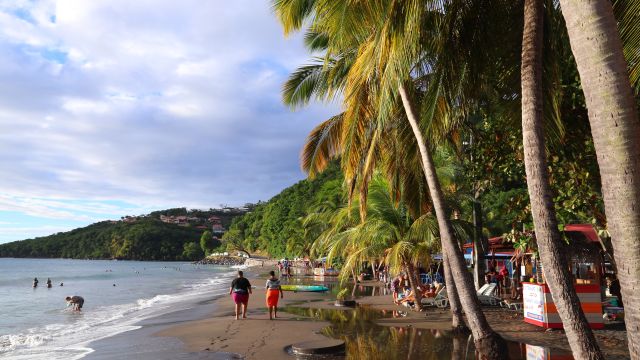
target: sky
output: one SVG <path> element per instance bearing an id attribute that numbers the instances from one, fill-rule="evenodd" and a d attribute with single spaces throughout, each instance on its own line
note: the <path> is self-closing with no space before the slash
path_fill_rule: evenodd
<path id="1" fill-rule="evenodd" d="M 0 243 L 51 234 L 99 221 L 174 207 L 208 208 L 266 200 L 305 177 L 299 166 L 299 155 L 305 137 L 316 124 L 339 111 L 337 104 L 314 104 L 294 112 L 282 104 L 279 90 L 290 72 L 310 59 L 299 34 L 285 38 L 267 0 L 206 1 L 198 0 L 68 0 L 50 1 L 4 0 L 0 2 Z"/>

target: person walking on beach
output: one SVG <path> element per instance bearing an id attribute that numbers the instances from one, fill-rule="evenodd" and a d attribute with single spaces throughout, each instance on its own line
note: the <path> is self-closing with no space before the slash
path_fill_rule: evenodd
<path id="1" fill-rule="evenodd" d="M 76 311 L 81 311 L 82 308 L 84 303 L 84 298 L 80 296 L 74 296 L 67 296 L 65 299 L 67 303 L 67 306 L 73 306 L 73 310 Z"/>
<path id="2" fill-rule="evenodd" d="M 277 317 L 277 307 L 279 298 L 283 298 L 283 293 L 281 290 L 280 283 L 279 279 L 275 277 L 275 272 L 270 270 L 270 278 L 266 282 L 266 303 L 269 310 L 269 315 L 270 321 Z"/>
<path id="3" fill-rule="evenodd" d="M 248 279 L 244 278 L 242 271 L 238 271 L 238 277 L 233 280 L 230 289 L 229 293 L 232 297 L 235 304 L 235 317 L 237 321 L 239 319 L 240 309 L 242 305 L 242 318 L 246 318 L 247 308 L 248 304 L 249 296 L 252 292 L 250 283 Z"/>
<path id="4" fill-rule="evenodd" d="M 398 296 L 404 284 L 404 279 L 403 275 L 398 275 L 393 281 L 391 284 L 391 290 L 394 304 L 398 304 L 399 303 Z"/>

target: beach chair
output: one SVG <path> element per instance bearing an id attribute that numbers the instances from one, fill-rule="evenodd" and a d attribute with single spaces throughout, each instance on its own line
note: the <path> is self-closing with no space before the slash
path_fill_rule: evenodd
<path id="1" fill-rule="evenodd" d="M 423 297 L 421 300 L 421 304 L 424 306 L 429 306 L 444 307 L 448 306 L 448 301 L 447 294 L 445 290 L 446 286 L 443 285 L 437 292 L 435 296 L 436 297 Z M 439 306 L 440 303 L 443 306 Z"/>
<path id="2" fill-rule="evenodd" d="M 514 302 L 512 303 L 508 303 L 508 305 L 509 309 L 517 311 L 521 311 L 523 308 L 523 303 L 521 302 Z"/>
<path id="3" fill-rule="evenodd" d="M 477 290 L 477 294 L 478 296 L 483 294 L 486 291 L 490 284 L 489 283 L 485 283 L 481 288 Z"/>
<path id="4" fill-rule="evenodd" d="M 446 291 L 442 291 L 444 292 L 441 292 L 439 298 L 438 295 L 435 299 L 435 305 L 439 308 L 445 308 L 449 306 L 449 302 L 448 295 Z"/>
<path id="5" fill-rule="evenodd" d="M 481 288 L 477 291 L 477 295 L 480 302 L 485 305 L 499 305 L 503 300 L 493 295 L 498 285 L 494 283 L 489 283 L 491 284 L 486 284 Z"/>

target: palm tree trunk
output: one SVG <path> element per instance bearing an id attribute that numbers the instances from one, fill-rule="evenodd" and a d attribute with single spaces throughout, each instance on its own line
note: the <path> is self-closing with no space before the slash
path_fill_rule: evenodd
<path id="1" fill-rule="evenodd" d="M 610 0 L 560 0 L 561 5 L 584 93 L 602 181 L 602 190 L 608 222 L 608 229 L 611 235 L 621 288 L 625 304 L 625 318 L 630 356 L 635 359 L 640 359 L 640 260 L 640 189 L 640 123 L 629 79 L 621 42 Z"/>
<path id="2" fill-rule="evenodd" d="M 415 297 L 415 305 L 416 309 L 421 310 L 422 308 L 421 300 L 422 298 L 421 292 L 419 288 L 420 281 L 417 280 L 416 275 L 416 269 L 413 263 L 409 261 L 405 261 L 407 270 L 407 275 Z"/>
<path id="3" fill-rule="evenodd" d="M 563 248 L 555 211 L 552 192 L 549 183 L 544 138 L 543 115 L 542 61 L 544 0 L 524 0 L 524 24 L 522 48 L 521 84 L 522 88 L 522 124 L 525 167 L 532 214 L 540 257 L 544 266 L 545 276 L 572 350 L 575 359 L 604 359 L 581 307 L 579 299 L 575 290 Z"/>
<path id="4" fill-rule="evenodd" d="M 457 291 L 446 255 L 443 252 L 443 262 L 445 277 L 447 295 L 449 300 L 450 308 L 452 316 L 452 328 L 454 332 L 462 333 L 470 331 L 469 330 L 464 321 L 462 314 L 462 309 Z"/>
<path id="5" fill-rule="evenodd" d="M 473 211 L 473 222 L 474 226 L 473 247 L 474 273 L 474 283 L 477 290 L 485 284 L 485 271 L 486 273 L 485 257 L 487 246 L 485 246 L 485 238 L 482 232 L 482 208 L 481 204 L 477 198 L 478 196 L 477 192 L 474 192 Z"/>
<path id="6" fill-rule="evenodd" d="M 404 84 L 400 84 L 399 91 L 407 117 L 417 141 L 419 147 L 423 169 L 427 182 L 438 222 L 443 251 L 449 262 L 451 271 L 462 306 L 465 313 L 478 350 L 488 358 L 497 359 L 505 358 L 506 354 L 502 350 L 506 345 L 501 337 L 491 329 L 481 308 L 476 294 L 471 275 L 468 271 L 461 251 L 455 240 L 450 220 L 447 213 L 444 198 L 440 184 L 437 178 L 431 152 L 418 124 L 418 118 L 411 100 Z"/>

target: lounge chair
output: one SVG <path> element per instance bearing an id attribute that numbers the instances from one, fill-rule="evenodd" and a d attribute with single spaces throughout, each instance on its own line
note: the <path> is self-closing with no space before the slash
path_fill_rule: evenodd
<path id="1" fill-rule="evenodd" d="M 521 302 L 514 302 L 512 303 L 508 303 L 508 308 L 512 310 L 519 311 L 521 311 L 523 308 L 523 303 Z"/>
<path id="2" fill-rule="evenodd" d="M 444 292 L 443 292 L 440 298 L 436 298 L 435 301 L 435 305 L 439 308 L 445 308 L 449 306 L 449 301 L 448 296 L 446 291 Z"/>
<path id="3" fill-rule="evenodd" d="M 480 302 L 485 305 L 499 305 L 503 300 L 493 295 L 497 287 L 497 284 L 493 283 L 490 284 L 486 284 L 477 291 L 477 295 Z"/>
<path id="4" fill-rule="evenodd" d="M 427 306 L 431 306 L 444 307 L 448 306 L 448 301 L 447 294 L 445 290 L 446 285 L 445 287 L 444 285 L 439 289 L 438 289 L 435 296 L 433 297 L 422 297 L 421 302 L 422 305 Z"/>

